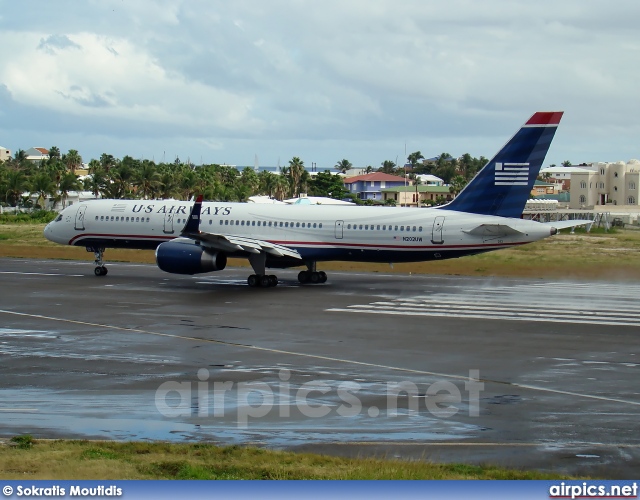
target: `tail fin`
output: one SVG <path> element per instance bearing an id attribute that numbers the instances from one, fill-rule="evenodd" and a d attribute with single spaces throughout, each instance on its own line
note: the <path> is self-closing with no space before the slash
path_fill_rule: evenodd
<path id="1" fill-rule="evenodd" d="M 523 211 L 563 113 L 564 112 L 536 112 L 511 139 L 480 171 L 452 202 L 442 207 L 442 209 L 479 214 L 519 218 Z"/>

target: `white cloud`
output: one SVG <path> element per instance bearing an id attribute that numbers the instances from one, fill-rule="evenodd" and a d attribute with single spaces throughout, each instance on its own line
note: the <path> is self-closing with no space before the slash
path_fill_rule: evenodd
<path id="1" fill-rule="evenodd" d="M 123 2 L 119 0 L 45 2 L 33 0 L 29 10 L 17 2 L 7 3 L 0 24 L 0 90 L 7 89 L 5 110 L 18 105 L 39 117 L 37 127 L 58 133 L 77 132 L 104 138 L 136 140 L 157 152 L 159 136 L 195 150 L 192 157 L 218 150 L 230 163 L 252 162 L 257 148 L 265 148 L 272 157 L 298 147 L 297 156 L 327 157 L 327 163 L 352 151 L 354 164 L 376 164 L 399 153 L 383 149 L 408 141 L 415 150 L 490 155 L 535 109 L 563 109 L 567 112 L 551 152 L 556 163 L 579 153 L 581 140 L 600 146 L 603 157 L 595 158 L 597 151 L 589 149 L 590 160 L 632 156 L 640 123 L 640 102 L 636 97 L 639 74 L 640 37 L 636 27 L 640 6 L 636 1 L 605 2 L 580 0 L 527 2 L 458 0 L 447 2 L 420 0 L 393 1 L 335 0 L 317 3 L 290 0 L 228 2 L 205 0 Z"/>

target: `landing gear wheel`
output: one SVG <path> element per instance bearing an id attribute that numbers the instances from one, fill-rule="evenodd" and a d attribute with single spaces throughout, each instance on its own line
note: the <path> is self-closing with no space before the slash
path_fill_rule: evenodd
<path id="1" fill-rule="evenodd" d="M 321 282 L 321 278 L 318 272 L 311 272 L 310 280 L 312 284 L 317 284 Z"/>
<path id="2" fill-rule="evenodd" d="M 107 275 L 108 271 L 106 267 L 104 266 L 96 266 L 94 270 L 94 274 L 97 276 L 103 276 Z"/>
<path id="3" fill-rule="evenodd" d="M 278 282 L 277 276 L 273 275 L 269 275 L 269 286 L 273 287 L 277 286 Z"/>
<path id="4" fill-rule="evenodd" d="M 271 286 L 270 283 L 270 279 L 268 275 L 264 275 L 260 277 L 260 286 L 263 288 L 267 288 Z"/>
<path id="5" fill-rule="evenodd" d="M 259 283 L 257 275 L 253 274 L 248 277 L 247 282 L 250 287 L 257 287 Z"/>
<path id="6" fill-rule="evenodd" d="M 327 280 L 327 274 L 323 271 L 319 271 L 321 272 L 318 272 L 320 279 L 319 283 L 325 283 Z"/>
<path id="7" fill-rule="evenodd" d="M 300 271 L 298 275 L 298 281 L 302 284 L 308 283 L 310 279 L 310 275 L 309 271 Z"/>

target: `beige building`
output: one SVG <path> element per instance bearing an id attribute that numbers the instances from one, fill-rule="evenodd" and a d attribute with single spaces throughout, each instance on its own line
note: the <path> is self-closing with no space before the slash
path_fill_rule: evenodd
<path id="1" fill-rule="evenodd" d="M 578 209 L 603 205 L 621 205 L 640 206 L 639 188 L 640 184 L 640 160 L 631 160 L 627 163 L 623 162 L 609 163 L 593 163 L 594 171 L 576 172 L 571 174 L 570 199 L 570 208 Z"/>
<path id="2" fill-rule="evenodd" d="M 12 158 L 11 153 L 11 151 L 4 147 L 0 146 L 0 162 L 3 162 L 8 160 Z"/>

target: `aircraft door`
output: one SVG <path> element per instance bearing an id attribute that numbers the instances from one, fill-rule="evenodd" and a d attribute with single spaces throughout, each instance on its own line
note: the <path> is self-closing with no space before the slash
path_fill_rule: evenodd
<path id="1" fill-rule="evenodd" d="M 431 242 L 435 244 L 444 244 L 443 235 L 443 229 L 445 217 L 443 216 L 437 216 L 434 221 L 432 231 L 432 238 Z"/>
<path id="2" fill-rule="evenodd" d="M 343 239 L 343 230 L 344 222 L 343 220 L 339 220 L 335 222 L 335 238 L 338 239 Z"/>
<path id="3" fill-rule="evenodd" d="M 164 223 L 164 230 L 163 228 L 164 233 L 169 234 L 175 233 L 174 232 L 174 214 L 167 213 L 165 214 Z"/>
<path id="4" fill-rule="evenodd" d="M 85 223 L 84 225 L 85 214 L 87 207 L 86 205 L 81 205 L 78 209 L 76 214 L 75 221 L 75 229 L 78 230 L 85 230 Z"/>

